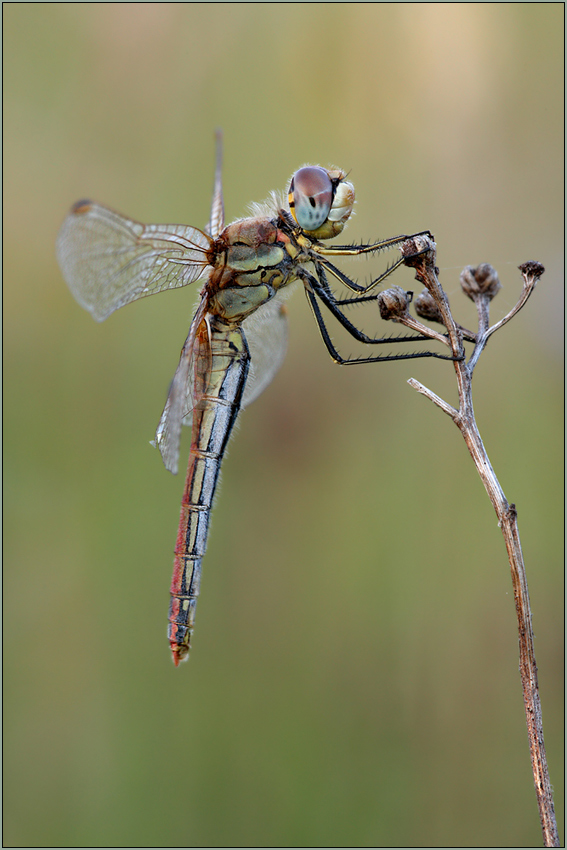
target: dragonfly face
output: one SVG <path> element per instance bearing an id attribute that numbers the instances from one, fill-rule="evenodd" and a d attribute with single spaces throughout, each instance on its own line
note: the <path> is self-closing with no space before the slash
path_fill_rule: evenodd
<path id="1" fill-rule="evenodd" d="M 288 194 L 288 200 L 291 213 L 301 228 L 315 239 L 326 239 L 338 235 L 345 225 L 352 211 L 355 199 L 354 185 L 346 181 L 346 174 L 338 169 L 329 170 L 316 166 L 305 166 L 297 171 L 292 178 Z"/>
<path id="2" fill-rule="evenodd" d="M 318 241 L 340 234 L 354 206 L 354 189 L 343 171 L 307 165 L 293 175 L 288 194 L 289 208 L 274 196 L 269 203 L 255 206 L 256 215 L 224 226 L 219 143 L 213 200 L 207 230 L 183 225 L 144 225 L 87 200 L 77 203 L 63 223 L 57 242 L 57 256 L 65 278 L 76 299 L 100 322 L 124 304 L 161 291 L 184 286 L 204 277 L 205 282 L 154 439 L 167 468 L 176 473 L 182 424 L 192 425 L 192 440 L 176 546 L 171 594 L 169 638 L 175 665 L 188 656 L 208 532 L 209 516 L 224 452 L 240 409 L 255 399 L 273 378 L 283 359 L 286 342 L 286 316 L 282 301 L 287 285 L 296 280 L 301 280 L 327 348 L 336 362 L 347 364 L 413 357 L 421 355 L 387 355 L 344 360 L 334 348 L 319 308 L 321 302 L 341 325 L 359 341 L 371 345 L 397 340 L 368 338 L 345 316 L 341 308 L 346 304 L 374 301 L 368 292 L 401 263 L 400 259 L 365 288 L 333 266 L 329 257 L 370 253 L 400 244 L 406 236 L 367 245 L 326 248 Z M 356 297 L 337 301 L 328 284 L 329 273 L 355 293 Z"/>

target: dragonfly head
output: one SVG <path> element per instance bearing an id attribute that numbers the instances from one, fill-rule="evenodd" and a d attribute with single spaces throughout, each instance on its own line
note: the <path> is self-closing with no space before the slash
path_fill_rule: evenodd
<path id="1" fill-rule="evenodd" d="M 297 171 L 292 177 L 288 193 L 289 208 L 297 223 L 308 235 L 317 239 L 326 239 L 335 236 L 341 232 L 351 214 L 355 199 L 354 185 L 347 181 L 345 172 L 339 169 L 328 170 L 318 166 L 305 166 Z"/>

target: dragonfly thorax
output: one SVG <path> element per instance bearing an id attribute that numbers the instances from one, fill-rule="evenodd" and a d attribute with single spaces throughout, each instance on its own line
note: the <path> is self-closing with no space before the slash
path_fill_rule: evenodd
<path id="1" fill-rule="evenodd" d="M 226 227 L 219 239 L 224 247 L 222 264 L 237 271 L 252 272 L 262 268 L 277 266 L 284 258 L 284 249 L 282 243 L 288 238 L 269 218 L 257 219 L 250 218 L 238 221 Z"/>
<path id="2" fill-rule="evenodd" d="M 271 299 L 280 289 L 296 278 L 297 263 L 303 259 L 302 250 L 291 234 L 278 227 L 278 221 L 267 217 L 240 220 L 228 226 L 214 242 L 212 262 L 213 270 L 207 285 L 210 311 L 230 322 L 240 321 Z"/>

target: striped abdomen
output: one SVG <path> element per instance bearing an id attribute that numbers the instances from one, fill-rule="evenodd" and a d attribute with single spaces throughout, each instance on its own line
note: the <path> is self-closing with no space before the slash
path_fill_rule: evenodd
<path id="1" fill-rule="evenodd" d="M 193 412 L 192 437 L 187 477 L 182 502 L 179 528 L 176 543 L 172 584 L 168 635 L 175 665 L 188 656 L 201 575 L 201 563 L 206 549 L 210 512 L 224 452 L 240 408 L 242 395 L 248 373 L 250 357 L 244 334 L 238 327 L 210 317 L 203 321 L 203 332 L 210 342 L 210 355 L 199 355 L 195 363 L 195 380 L 198 385 L 196 395 L 200 399 Z"/>

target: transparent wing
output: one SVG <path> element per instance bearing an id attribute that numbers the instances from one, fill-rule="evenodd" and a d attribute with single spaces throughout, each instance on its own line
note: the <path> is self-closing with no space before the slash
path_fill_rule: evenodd
<path id="1" fill-rule="evenodd" d="M 215 135 L 216 137 L 216 162 L 214 186 L 211 208 L 210 219 L 206 231 L 215 239 L 224 228 L 224 206 L 222 184 L 222 130 L 217 130 Z"/>
<path id="2" fill-rule="evenodd" d="M 108 208 L 90 201 L 80 201 L 74 205 L 62 226 L 57 239 L 57 257 L 65 279 L 75 299 L 99 321 L 106 319 L 113 311 L 132 301 L 165 290 L 188 285 L 203 275 L 207 267 L 206 252 L 211 244 L 211 239 L 199 229 L 182 225 L 145 225 L 124 217 Z"/>
<path id="3" fill-rule="evenodd" d="M 200 390 L 208 364 L 209 339 L 208 326 L 205 318 L 208 304 L 207 298 L 203 297 L 192 321 L 188 336 L 182 349 L 180 359 L 170 387 L 166 403 L 156 431 L 154 445 L 159 448 L 164 464 L 168 470 L 175 474 L 178 470 L 179 453 L 182 423 L 191 425 L 191 415 L 193 407 L 200 399 Z"/>
<path id="4" fill-rule="evenodd" d="M 243 408 L 254 401 L 270 383 L 283 363 L 287 346 L 287 310 L 283 301 L 290 294 L 289 287 L 278 293 L 273 299 L 260 307 L 243 322 L 242 326 L 249 348 L 251 356 L 250 370 L 243 394 L 242 403 Z"/>
<path id="5" fill-rule="evenodd" d="M 204 296 L 196 312 L 173 379 L 169 391 L 167 401 L 158 426 L 153 444 L 159 448 L 166 468 L 177 474 L 182 424 L 191 427 L 193 407 L 200 401 L 210 362 L 209 335 L 207 320 L 208 301 Z M 272 380 L 283 362 L 287 345 L 287 311 L 283 301 L 289 292 L 285 291 L 260 308 L 243 322 L 243 328 L 251 356 L 251 365 L 243 396 L 242 407 L 246 407 L 259 396 Z"/>

